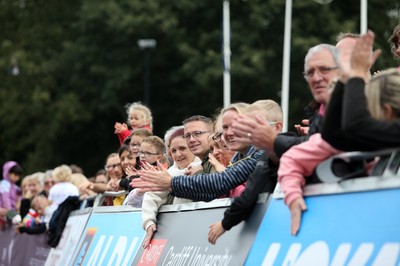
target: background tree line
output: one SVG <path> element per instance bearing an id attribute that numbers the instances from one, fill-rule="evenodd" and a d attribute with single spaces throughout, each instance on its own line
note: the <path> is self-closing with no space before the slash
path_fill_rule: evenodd
<path id="1" fill-rule="evenodd" d="M 223 104 L 222 57 L 222 1 L 160 0 L 47 1 L 41 0 L 0 0 L 0 163 L 12 159 L 20 162 L 28 173 L 55 167 L 62 163 L 79 164 L 89 176 L 103 166 L 106 155 L 118 149 L 118 141 L 113 128 L 115 121 L 126 121 L 125 104 L 135 101 L 143 101 L 144 54 L 137 45 L 138 39 L 153 38 L 157 40 L 157 47 L 151 51 L 150 106 L 153 112 L 155 133 L 160 136 L 171 126 L 180 124 L 183 119 L 194 114 L 212 115 Z M 268 98 L 280 101 L 285 0 L 232 0 L 230 4 L 231 10 L 231 48 L 232 102 L 243 101 L 248 102 Z M 321 5 L 311 0 L 303 1 L 293 1 L 292 24 L 289 130 L 304 117 L 303 108 L 312 99 L 302 74 L 304 57 L 308 48 L 322 42 L 334 44 L 336 35 L 340 32 L 358 32 L 360 27 L 360 1 L 334 1 L 328 5 Z M 368 26 L 376 32 L 377 47 L 384 51 L 377 65 L 377 70 L 398 64 L 392 58 L 387 40 L 394 26 L 399 23 L 400 2 L 388 0 L 369 0 L 368 5 Z"/>

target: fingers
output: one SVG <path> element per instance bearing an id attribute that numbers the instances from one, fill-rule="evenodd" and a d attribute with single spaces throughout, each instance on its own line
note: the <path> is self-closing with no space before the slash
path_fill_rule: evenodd
<path id="1" fill-rule="evenodd" d="M 371 66 L 374 65 L 379 56 L 381 55 L 382 51 L 381 49 L 377 49 L 379 50 L 375 50 L 373 53 L 372 57 Z"/>
<path id="2" fill-rule="evenodd" d="M 290 206 L 291 218 L 291 228 L 290 230 L 292 235 L 297 235 L 300 228 L 302 215 L 302 212 L 307 210 L 307 207 L 303 198 L 298 198 L 293 202 L 292 202 Z"/>

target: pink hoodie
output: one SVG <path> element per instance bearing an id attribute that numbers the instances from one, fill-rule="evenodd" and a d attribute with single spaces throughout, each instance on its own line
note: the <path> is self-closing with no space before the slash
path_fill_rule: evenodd
<path id="1" fill-rule="evenodd" d="M 331 156 L 341 152 L 333 147 L 321 138 L 321 134 L 317 133 L 311 136 L 308 141 L 302 143 L 291 148 L 285 153 L 282 155 L 278 172 L 278 180 L 281 189 L 285 195 L 284 200 L 285 204 L 289 206 L 295 200 L 303 195 L 302 187 L 305 185 L 305 176 L 309 176 L 318 165 L 320 163 Z"/>

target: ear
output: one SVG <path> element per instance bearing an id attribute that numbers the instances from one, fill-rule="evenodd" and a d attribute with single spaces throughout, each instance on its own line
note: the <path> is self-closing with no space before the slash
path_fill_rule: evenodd
<path id="1" fill-rule="evenodd" d="M 282 132 L 283 126 L 283 125 L 282 121 L 278 121 L 274 126 L 276 131 L 278 132 Z"/>
<path id="2" fill-rule="evenodd" d="M 384 119 L 387 120 L 392 120 L 396 118 L 392 106 L 388 105 L 390 104 L 385 103 L 384 105 L 383 103 L 383 109 Z"/>

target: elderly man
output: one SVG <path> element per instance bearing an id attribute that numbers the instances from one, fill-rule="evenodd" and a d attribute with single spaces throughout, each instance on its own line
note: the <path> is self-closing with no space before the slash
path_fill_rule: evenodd
<path id="1" fill-rule="evenodd" d="M 309 49 L 305 58 L 304 71 L 304 76 L 308 84 L 315 103 L 313 107 L 309 118 L 310 124 L 309 130 L 307 136 L 291 136 L 278 134 L 273 130 L 269 124 L 261 119 L 254 120 L 250 119 L 246 116 L 239 115 L 232 126 L 235 134 L 240 137 L 238 141 L 253 143 L 255 145 L 263 149 L 273 158 L 277 161 L 281 156 L 285 152 L 291 147 L 307 140 L 309 136 L 320 131 L 320 118 L 324 115 L 325 107 L 329 97 L 328 88 L 332 80 L 338 77 L 338 49 L 334 46 L 327 44 L 319 44 Z"/>

